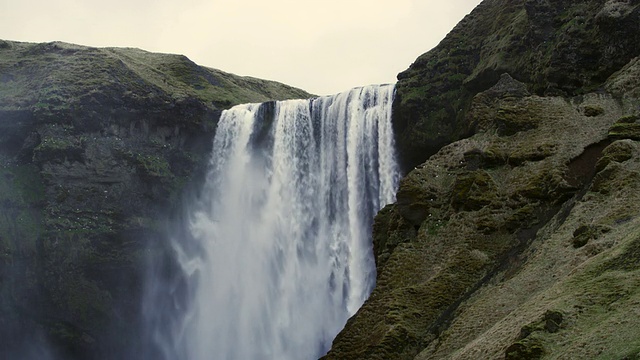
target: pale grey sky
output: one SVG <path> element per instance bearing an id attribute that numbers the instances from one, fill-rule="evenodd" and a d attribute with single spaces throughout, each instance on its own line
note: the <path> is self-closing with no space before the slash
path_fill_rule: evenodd
<path id="1" fill-rule="evenodd" d="M 435 46 L 481 0 L 326 0 L 320 1 L 298 0 L 6 0 L 0 0 L 0 39 L 34 42 L 61 41 L 91 46 L 135 47 L 154 52 L 183 54 L 199 64 L 238 74 L 279 81 L 319 95 L 332 94 L 362 85 L 394 82 L 397 73 L 407 68 L 419 55 Z"/>

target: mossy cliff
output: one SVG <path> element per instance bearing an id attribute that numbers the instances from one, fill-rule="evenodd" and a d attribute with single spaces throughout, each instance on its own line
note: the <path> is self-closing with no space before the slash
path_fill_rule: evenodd
<path id="1" fill-rule="evenodd" d="M 63 358 L 120 358 L 118 351 L 125 349 L 135 340 L 136 322 L 140 320 L 140 300 L 145 260 L 150 256 L 160 256 L 163 250 L 166 220 L 171 210 L 179 206 L 182 191 L 204 173 L 216 123 L 222 110 L 239 103 L 310 96 L 306 92 L 277 83 L 237 76 L 198 66 L 184 56 L 150 53 L 136 49 L 93 48 L 61 43 L 34 44 L 0 41 L 0 339 L 0 354 L 44 359 L 43 348 L 51 348 Z M 32 349 L 32 353 L 12 353 L 18 349 Z"/>
<path id="2" fill-rule="evenodd" d="M 325 359 L 512 359 L 573 358 L 630 359 L 640 357 L 640 293 L 638 247 L 640 235 L 640 106 L 640 1 L 513 1 L 487 0 L 462 21 L 437 48 L 421 56 L 406 72 L 400 74 L 394 115 L 403 162 L 412 169 L 400 184 L 396 203 L 385 207 L 375 218 L 373 241 L 378 273 L 376 288 L 360 310 L 348 322 Z"/>
<path id="3" fill-rule="evenodd" d="M 515 79 L 525 83 L 531 94 L 573 96 L 596 90 L 609 76 L 640 54 L 639 23 L 637 1 L 617 1 L 485 0 L 458 24 L 437 47 L 419 57 L 407 70 L 398 75 L 397 94 L 394 106 L 394 121 L 404 168 L 409 169 L 422 162 L 444 145 L 474 133 L 466 115 L 474 95 L 491 87 L 503 73 L 508 73 Z"/>

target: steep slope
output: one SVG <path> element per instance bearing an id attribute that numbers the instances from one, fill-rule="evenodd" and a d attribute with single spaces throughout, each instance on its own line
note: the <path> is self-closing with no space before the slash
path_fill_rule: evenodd
<path id="1" fill-rule="evenodd" d="M 374 247 L 378 270 L 377 285 L 370 298 L 336 338 L 327 359 L 441 359 L 636 358 L 640 353 L 640 328 L 635 318 L 640 294 L 637 251 L 640 209 L 638 205 L 640 85 L 639 51 L 640 2 L 607 1 L 567 2 L 486 0 L 460 23 L 437 48 L 422 56 L 405 72 L 400 74 L 394 116 L 405 166 L 419 164 L 401 182 L 396 203 L 380 211 L 374 225 Z"/>
<path id="2" fill-rule="evenodd" d="M 638 2 L 617 0 L 568 1 L 556 2 L 545 0 L 485 0 L 458 24 L 436 48 L 422 55 L 405 71 L 398 75 L 397 95 L 394 107 L 394 117 L 400 150 L 405 167 L 409 169 L 425 160 L 445 144 L 472 134 L 465 116 L 473 96 L 495 84 L 502 73 L 509 73 L 514 79 L 524 82 L 533 94 L 572 96 L 595 90 L 613 73 L 639 54 L 640 44 L 638 30 L 640 26 Z"/>
<path id="3" fill-rule="evenodd" d="M 145 258 L 163 256 L 167 214 L 180 205 L 181 192 L 203 175 L 220 111 L 235 104 L 311 96 L 304 91 L 273 82 L 237 76 L 196 65 L 184 56 L 149 53 L 138 49 L 94 48 L 61 43 L 34 44 L 0 41 L 0 338 L 0 353 L 15 358 L 46 358 L 45 349 L 52 347 L 62 358 L 120 358 L 120 351 L 131 348 L 141 316 L 140 301 Z M 30 353 L 14 353 L 29 348 Z"/>

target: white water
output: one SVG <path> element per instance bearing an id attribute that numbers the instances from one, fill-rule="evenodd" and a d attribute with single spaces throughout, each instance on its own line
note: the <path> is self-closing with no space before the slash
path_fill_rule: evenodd
<path id="1" fill-rule="evenodd" d="M 174 332 L 173 352 L 188 360 L 315 359 L 325 354 L 335 336 L 366 299 L 374 286 L 375 272 L 371 241 L 372 218 L 381 207 L 393 201 L 398 178 L 390 118 L 394 89 L 393 85 L 358 88 L 332 97 L 237 106 L 223 113 L 215 137 L 209 173 L 200 204 L 193 210 L 190 231 L 200 250 L 196 257 L 187 257 L 183 243 L 176 241 L 176 250 L 193 292 L 182 322 Z"/>

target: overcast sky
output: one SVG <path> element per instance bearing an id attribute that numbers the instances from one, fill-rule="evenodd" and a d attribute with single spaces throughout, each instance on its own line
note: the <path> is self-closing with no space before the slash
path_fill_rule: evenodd
<path id="1" fill-rule="evenodd" d="M 407 68 L 419 55 L 435 46 L 481 0 L 326 0 L 320 1 L 298 0 L 6 0 L 0 0 L 0 39 L 34 42 L 61 41 L 91 46 L 137 47 L 148 51 L 184 54 L 198 64 L 237 74 L 279 81 L 319 95 L 332 94 L 357 86 L 395 82 L 397 73 Z"/>

